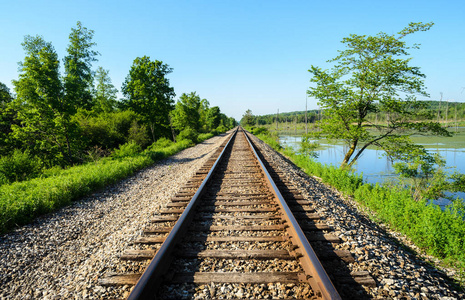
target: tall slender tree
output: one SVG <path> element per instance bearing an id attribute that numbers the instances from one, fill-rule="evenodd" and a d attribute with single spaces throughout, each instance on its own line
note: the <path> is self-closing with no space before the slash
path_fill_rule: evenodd
<path id="1" fill-rule="evenodd" d="M 116 106 L 117 100 L 117 95 L 116 97 L 117 90 L 112 83 L 109 75 L 109 71 L 104 69 L 103 67 L 99 67 L 96 72 L 95 78 L 97 83 L 95 91 L 95 104 L 94 109 L 98 112 L 109 112 L 113 111 Z"/>
<path id="2" fill-rule="evenodd" d="M 64 82 L 65 98 L 68 103 L 77 110 L 79 108 L 90 110 L 94 106 L 94 101 L 92 96 L 93 82 L 92 62 L 97 61 L 96 56 L 100 54 L 92 49 L 97 44 L 91 40 L 93 39 L 94 31 L 82 26 L 81 22 L 77 22 L 76 28 L 72 28 L 69 37 L 69 44 L 67 50 L 68 55 L 64 59 L 64 65 L 65 69 Z"/>

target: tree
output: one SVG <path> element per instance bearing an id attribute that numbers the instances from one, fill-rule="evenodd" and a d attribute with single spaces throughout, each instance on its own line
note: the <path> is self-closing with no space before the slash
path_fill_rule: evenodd
<path id="1" fill-rule="evenodd" d="M 0 106 L 4 106 L 11 102 L 13 99 L 9 89 L 4 83 L 0 82 Z"/>
<path id="2" fill-rule="evenodd" d="M 7 138 L 11 131 L 11 126 L 15 121 L 15 112 L 10 108 L 10 104 L 13 100 L 13 96 L 12 96 L 8 87 L 4 83 L 0 82 L 0 153 L 6 154 Z"/>
<path id="3" fill-rule="evenodd" d="M 324 117 L 319 123 L 321 129 L 320 133 L 331 139 L 343 139 L 349 146 L 340 167 L 352 166 L 368 146 L 376 146 L 387 151 L 388 155 L 392 155 L 412 144 L 408 136 L 415 133 L 442 135 L 446 136 L 450 134 L 436 122 L 413 120 L 431 120 L 430 111 L 422 109 L 428 104 L 416 100 L 415 95 L 422 95 L 427 96 L 423 80 L 424 76 L 418 67 L 410 66 L 409 47 L 404 40 L 405 37 L 419 31 L 428 31 L 434 23 L 411 23 L 396 35 L 389 35 L 382 32 L 375 36 L 353 35 L 341 41 L 347 48 L 339 53 L 337 57 L 329 61 L 335 63 L 334 67 L 330 70 L 323 70 L 313 65 L 309 71 L 313 76 L 311 80 L 316 86 L 310 87 L 307 93 L 319 100 L 319 105 L 323 109 Z M 388 118 L 382 123 L 372 123 L 366 118 L 369 113 L 375 114 L 382 113 Z M 419 48 L 415 44 L 412 48 Z"/>
<path id="4" fill-rule="evenodd" d="M 19 79 L 13 82 L 17 96 L 13 103 L 13 107 L 21 124 L 12 126 L 13 134 L 18 140 L 22 141 L 29 147 L 33 147 L 35 152 L 47 160 L 63 159 L 68 163 L 72 162 L 71 138 L 74 127 L 70 119 L 70 108 L 64 100 L 62 85 L 60 78 L 58 57 L 51 43 L 45 42 L 41 36 L 26 36 L 23 45 L 26 55 L 24 61 L 20 63 L 20 72 Z"/>
<path id="5" fill-rule="evenodd" d="M 174 128 L 180 131 L 188 127 L 198 132 L 200 128 L 200 116 L 201 100 L 199 96 L 194 92 L 193 92 L 189 94 L 183 93 L 178 101 L 175 106 L 175 109 L 171 111 L 170 115 L 172 124 Z"/>
<path id="6" fill-rule="evenodd" d="M 173 98 L 175 95 L 174 90 L 169 84 L 169 80 L 165 76 L 172 72 L 172 68 L 160 61 L 151 61 L 149 56 L 145 56 L 141 58 L 137 57 L 134 61 L 122 87 L 122 91 L 125 96 L 125 106 L 131 109 L 141 116 L 142 120 L 148 127 L 151 133 L 152 143 L 159 137 L 168 136 L 170 132 L 169 125 L 169 113 L 173 108 Z"/>
<path id="7" fill-rule="evenodd" d="M 115 109 L 117 102 L 117 98 L 116 96 L 117 90 L 112 83 L 109 74 L 108 70 L 103 69 L 103 67 L 99 67 L 96 72 L 96 77 L 97 85 L 95 91 L 95 103 L 94 110 L 97 112 L 104 112 L 106 113 L 111 112 Z"/>
<path id="8" fill-rule="evenodd" d="M 90 110 L 94 104 L 92 95 L 93 81 L 92 62 L 97 61 L 96 57 L 99 53 L 91 49 L 97 44 L 91 41 L 95 32 L 82 26 L 81 22 L 77 22 L 76 28 L 72 28 L 69 37 L 70 44 L 68 46 L 67 50 L 68 54 L 64 59 L 65 74 L 64 79 L 65 98 L 68 103 L 77 110 L 79 108 Z"/>
<path id="9" fill-rule="evenodd" d="M 204 131 L 208 131 L 206 119 L 206 116 L 209 109 L 210 104 L 208 100 L 206 99 L 202 99 L 200 105 L 199 109 L 200 121 L 200 125 L 202 130 Z"/>
<path id="10" fill-rule="evenodd" d="M 211 130 L 215 129 L 220 125 L 221 117 L 220 108 L 217 106 L 213 106 L 215 107 L 211 107 L 207 112 L 206 117 L 206 124 L 208 129 Z"/>
<path id="11" fill-rule="evenodd" d="M 251 110 L 249 108 L 244 114 L 240 122 L 242 126 L 253 126 L 255 123 L 255 117 L 253 115 Z"/>

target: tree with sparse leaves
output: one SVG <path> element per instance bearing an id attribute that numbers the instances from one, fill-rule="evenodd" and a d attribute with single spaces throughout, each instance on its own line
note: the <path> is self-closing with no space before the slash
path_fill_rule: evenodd
<path id="1" fill-rule="evenodd" d="M 411 23 L 397 34 L 380 33 L 375 36 L 351 35 L 341 41 L 347 48 L 339 52 L 337 57 L 329 61 L 335 64 L 331 70 L 324 70 L 313 65 L 309 71 L 313 76 L 311 80 L 315 85 L 309 88 L 308 95 L 319 99 L 318 103 L 323 110 L 324 117 L 319 123 L 320 131 L 316 133 L 331 139 L 342 139 L 348 144 L 348 149 L 344 156 L 341 167 L 352 166 L 362 154 L 367 147 L 376 146 L 384 150 L 392 157 L 399 156 L 399 152 L 411 148 L 412 143 L 408 135 L 418 133 L 448 136 L 450 134 L 436 122 L 416 120 L 431 120 L 431 111 L 423 109 L 427 104 L 416 99 L 416 95 L 427 96 L 423 80 L 425 76 L 418 67 L 410 66 L 411 58 L 408 51 L 411 47 L 415 49 L 419 46 L 408 47 L 405 38 L 416 32 L 429 30 L 434 23 Z M 367 118 L 368 114 L 382 113 L 388 117 L 384 123 L 373 123 Z"/>

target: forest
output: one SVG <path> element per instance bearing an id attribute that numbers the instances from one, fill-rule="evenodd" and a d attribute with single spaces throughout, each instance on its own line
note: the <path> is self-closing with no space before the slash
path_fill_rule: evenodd
<path id="1" fill-rule="evenodd" d="M 93 39 L 94 32 L 77 22 L 77 26 L 71 29 L 66 55 L 61 61 L 51 42 L 45 41 L 42 36 L 26 36 L 22 44 L 25 54 L 24 60 L 19 63 L 19 77 L 13 81 L 14 91 L 10 90 L 4 83 L 0 83 L 0 184 L 7 184 L 37 177 L 51 169 L 61 169 L 92 162 L 100 158 L 114 155 L 122 148 L 140 152 L 156 142 L 188 140 L 195 143 L 207 134 L 224 132 L 237 124 L 235 120 L 223 114 L 218 106 L 210 106 L 208 99 L 203 99 L 195 92 L 183 93 L 175 104 L 174 98 L 176 95 L 167 76 L 174 71 L 168 64 L 145 56 L 135 58 L 121 89 L 123 99 L 118 99 L 118 91 L 112 83 L 109 71 L 100 66 L 95 69 L 93 65 L 98 61 L 99 53 L 95 50 L 96 44 Z M 64 72 L 59 72 L 62 64 Z"/>

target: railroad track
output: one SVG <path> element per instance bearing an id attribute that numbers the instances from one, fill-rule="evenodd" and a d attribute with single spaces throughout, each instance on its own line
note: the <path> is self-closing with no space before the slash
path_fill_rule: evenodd
<path id="1" fill-rule="evenodd" d="M 342 299 L 330 278 L 335 279 L 339 290 L 352 283 L 372 284 L 372 279 L 366 274 L 354 274 L 348 277 L 339 275 L 340 269 L 337 265 L 354 260 L 349 252 L 331 249 L 328 245 L 339 242 L 337 237 L 330 234 L 331 229 L 321 220 L 310 203 L 293 187 L 284 175 L 262 160 L 243 130 L 239 129 L 217 151 L 207 163 L 172 199 L 170 203 L 151 220 L 152 224 L 134 244 L 144 245 L 138 249 L 128 250 L 121 256 L 121 260 L 152 260 L 143 274 L 117 274 L 100 279 L 101 285 L 135 285 L 128 299 L 136 299 L 223 298 Z M 320 260 L 332 269 L 329 277 Z M 309 241 L 316 246 L 318 255 L 314 251 Z"/>

